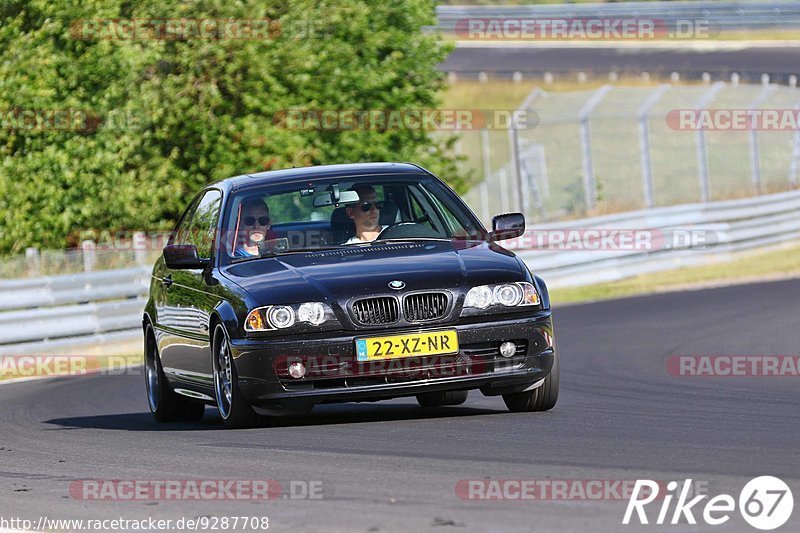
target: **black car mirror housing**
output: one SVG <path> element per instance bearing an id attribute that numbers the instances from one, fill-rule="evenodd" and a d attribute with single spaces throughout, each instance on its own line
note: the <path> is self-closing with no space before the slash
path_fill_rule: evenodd
<path id="1" fill-rule="evenodd" d="M 492 221 L 492 231 L 489 236 L 489 240 L 496 241 L 515 238 L 521 236 L 525 230 L 525 216 L 521 213 L 508 213 L 495 216 Z"/>
<path id="2" fill-rule="evenodd" d="M 171 244 L 164 248 L 163 253 L 166 266 L 171 269 L 205 269 L 210 263 L 210 259 L 200 258 L 196 246 L 191 244 L 181 245 Z"/>
<path id="3" fill-rule="evenodd" d="M 332 205 L 336 206 L 343 204 L 357 203 L 359 200 L 358 192 L 349 190 L 339 191 L 337 187 L 335 190 L 315 196 L 313 202 L 314 207 L 323 207 Z"/>

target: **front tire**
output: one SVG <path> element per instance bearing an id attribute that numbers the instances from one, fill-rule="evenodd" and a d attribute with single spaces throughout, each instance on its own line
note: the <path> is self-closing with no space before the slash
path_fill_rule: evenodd
<path id="1" fill-rule="evenodd" d="M 213 359 L 214 387 L 217 406 L 226 428 L 230 429 L 251 427 L 256 425 L 262 420 L 242 395 L 238 386 L 238 377 L 231 352 L 226 331 L 222 324 L 217 324 L 214 331 L 213 340 Z"/>
<path id="2" fill-rule="evenodd" d="M 543 411 L 550 410 L 556 405 L 559 393 L 559 384 L 560 378 L 559 359 L 556 355 L 550 372 L 541 385 L 535 389 L 530 391 L 503 395 L 503 399 L 508 409 L 512 412 Z"/>
<path id="3" fill-rule="evenodd" d="M 423 393 L 416 396 L 419 405 L 423 407 L 430 407 L 451 406 L 460 405 L 466 402 L 469 391 L 439 391 L 437 392 L 433 392 Z"/>
<path id="4" fill-rule="evenodd" d="M 202 418 L 205 408 L 203 403 L 183 399 L 171 390 L 163 370 L 152 325 L 148 324 L 145 331 L 145 382 L 149 408 L 157 422 L 193 421 Z"/>

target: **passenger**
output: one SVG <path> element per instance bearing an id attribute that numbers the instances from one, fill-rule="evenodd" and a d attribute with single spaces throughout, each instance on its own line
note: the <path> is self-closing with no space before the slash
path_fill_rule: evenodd
<path id="1" fill-rule="evenodd" d="M 237 246 L 234 251 L 233 257 L 251 257 L 260 255 L 258 247 L 259 242 L 276 238 L 271 229 L 272 225 L 270 215 L 270 211 L 264 200 L 259 198 L 252 198 L 243 201 L 240 208 L 240 218 L 237 225 L 238 230 L 237 237 Z"/>
<path id="2" fill-rule="evenodd" d="M 359 194 L 359 202 L 354 204 L 350 204 L 346 206 L 346 213 L 349 218 L 353 220 L 355 227 L 355 235 L 346 241 L 344 244 L 354 244 L 370 242 L 374 241 L 383 229 L 388 226 L 380 226 L 380 209 L 383 205 L 383 201 L 376 201 L 376 193 L 374 187 L 367 185 L 357 185 L 351 188 Z"/>

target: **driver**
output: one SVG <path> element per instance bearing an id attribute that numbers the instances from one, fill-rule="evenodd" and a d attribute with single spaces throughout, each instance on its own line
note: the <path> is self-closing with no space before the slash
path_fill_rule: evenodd
<path id="1" fill-rule="evenodd" d="M 259 255 L 258 242 L 269 240 L 276 238 L 271 229 L 272 225 L 269 208 L 263 200 L 259 198 L 250 198 L 243 201 L 241 205 L 241 215 L 239 219 L 237 240 L 238 244 L 234 252 L 234 257 L 250 257 Z"/>
<path id="2" fill-rule="evenodd" d="M 346 241 L 344 244 L 354 244 L 370 242 L 374 241 L 383 229 L 388 227 L 380 225 L 380 212 L 383 202 L 376 201 L 376 193 L 374 188 L 369 185 L 357 185 L 349 189 L 357 192 L 359 196 L 359 202 L 354 204 L 349 204 L 346 208 L 346 213 L 349 218 L 353 220 L 355 227 L 355 235 Z"/>

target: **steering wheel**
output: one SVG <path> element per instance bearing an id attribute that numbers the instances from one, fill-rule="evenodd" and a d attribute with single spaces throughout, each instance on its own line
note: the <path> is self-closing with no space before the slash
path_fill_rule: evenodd
<path id="1" fill-rule="evenodd" d="M 385 239 L 420 238 L 441 238 L 441 235 L 429 226 L 420 223 L 416 221 L 406 221 L 392 224 L 383 229 L 377 237 L 376 240 Z"/>

